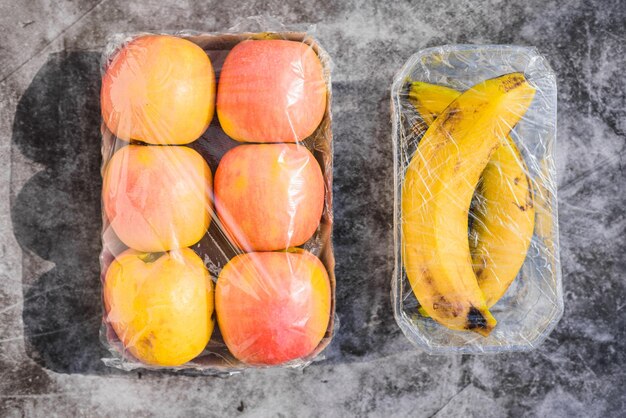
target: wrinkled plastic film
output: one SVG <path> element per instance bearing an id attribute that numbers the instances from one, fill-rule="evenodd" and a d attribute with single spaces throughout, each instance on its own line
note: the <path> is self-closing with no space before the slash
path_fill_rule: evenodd
<path id="1" fill-rule="evenodd" d="M 205 104 L 201 94 L 187 87 L 184 93 L 198 98 L 189 111 L 190 122 L 173 128 L 177 120 L 166 111 L 138 105 L 134 100 L 152 86 L 146 100 L 158 108 L 160 95 L 177 72 L 167 67 L 140 83 L 127 83 L 121 93 L 131 90 L 125 97 L 111 99 L 113 111 L 103 110 L 102 130 L 103 222 L 101 264 L 101 280 L 103 284 L 103 318 L 100 338 L 112 356 L 103 360 L 107 365 L 127 370 L 140 368 L 178 370 L 203 374 L 229 374 L 250 367 L 303 367 L 319 358 L 332 337 L 335 320 L 335 285 L 332 243 L 332 152 L 330 58 L 307 32 L 280 32 L 207 33 L 184 32 L 167 35 L 190 41 L 202 49 L 209 59 L 216 78 L 214 107 L 218 107 L 220 84 L 229 85 L 233 96 L 244 97 L 248 91 L 269 97 L 271 86 L 231 81 L 221 72 L 232 50 L 244 42 L 287 40 L 298 50 L 285 58 L 305 56 L 322 75 L 314 88 L 326 93 L 314 103 L 318 115 L 307 115 L 302 104 L 304 81 L 312 77 L 307 66 L 294 60 L 283 113 L 265 127 L 262 120 L 271 110 L 259 109 L 246 117 L 261 130 L 272 133 L 283 115 L 287 121 L 282 138 L 242 138 L 234 131 L 243 125 L 239 120 L 231 123 L 214 109 L 210 124 L 204 126 L 190 115 Z M 138 34 L 114 35 L 104 50 L 102 72 L 104 78 L 122 50 L 130 56 L 125 63 L 132 72 L 144 67 L 133 57 L 141 57 L 145 47 L 136 40 L 161 34 Z M 203 341 L 194 334 L 194 325 L 204 333 L 210 328 L 192 306 L 204 308 L 212 325 L 209 341 L 195 357 L 181 364 L 164 365 L 145 354 L 164 350 L 155 356 L 177 362 L 177 354 Z M 236 193 L 252 181 L 281 183 L 284 205 L 258 191 L 248 197 Z M 285 311 L 257 309 L 252 315 L 239 304 L 282 299 Z M 167 318 L 182 318 L 170 336 L 178 336 L 165 344 L 160 328 L 150 322 L 152 318 L 172 327 Z M 258 220 L 240 216 L 250 206 L 266 211 Z M 230 348 L 216 318 L 218 306 L 225 313 L 223 323 L 228 329 Z M 134 303 L 145 317 L 124 318 L 125 308 Z M 113 265 L 118 271 L 115 286 L 107 285 L 107 274 Z M 163 279 L 165 272 L 180 281 L 188 280 L 182 289 Z M 260 317 L 269 331 L 260 337 L 254 334 Z M 130 276 L 144 275 L 134 287 L 123 281 Z M 239 26 L 258 29 L 259 22 L 244 21 Z M 235 118 L 242 103 L 228 104 Z M 172 114 L 178 108 L 175 101 L 169 104 Z M 191 87 L 204 86 L 196 80 L 189 83 Z M 148 214 L 151 201 L 158 207 Z M 244 65 L 237 62 L 229 74 Z M 189 345 L 176 346 L 188 337 Z M 254 53 L 244 51 L 242 61 Z M 221 123 L 231 124 L 227 134 Z M 269 355 L 263 347 L 276 347 Z M 134 52 L 127 45 L 140 45 Z M 206 283 L 201 292 L 198 283 Z M 307 227 L 300 227 L 306 217 Z"/>
<path id="2" fill-rule="evenodd" d="M 395 78 L 392 88 L 392 103 L 395 182 L 394 224 L 395 262 L 392 296 L 396 320 L 408 339 L 418 347 L 432 353 L 478 353 L 532 350 L 544 340 L 561 317 L 563 308 L 558 242 L 554 148 L 556 132 L 556 79 L 546 60 L 533 49 L 524 47 L 455 45 L 426 49 L 412 56 Z M 504 90 L 514 89 L 525 77 L 528 93 L 510 101 L 508 106 L 491 115 L 463 103 L 487 103 L 483 82 L 514 73 L 521 73 L 499 83 Z M 496 150 L 482 149 L 488 138 L 469 134 L 476 127 L 467 123 L 469 110 L 476 115 L 473 123 L 491 127 L 498 139 Z M 473 90 L 474 98 L 459 99 L 462 94 Z M 414 289 L 407 274 L 407 266 L 411 266 Z M 438 146 L 432 138 L 442 138 Z M 472 196 L 468 211 L 464 206 Z M 480 279 L 480 294 L 475 287 Z M 437 322 L 426 311 L 437 316 Z"/>

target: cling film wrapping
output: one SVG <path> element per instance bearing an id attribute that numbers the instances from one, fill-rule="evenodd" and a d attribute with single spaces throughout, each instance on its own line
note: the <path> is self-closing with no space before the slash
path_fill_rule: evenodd
<path id="1" fill-rule="evenodd" d="M 319 356 L 332 337 L 334 318 L 334 261 L 332 249 L 332 156 L 330 60 L 311 35 L 301 32 L 259 32 L 208 34 L 186 32 L 171 34 L 146 33 L 114 36 L 104 52 L 101 89 L 103 178 L 102 194 L 103 222 L 101 264 L 103 295 L 102 341 L 112 354 L 104 363 L 127 370 L 138 368 L 184 370 L 193 373 L 222 374 L 250 367 L 304 366 Z"/>
<path id="2" fill-rule="evenodd" d="M 413 344 L 431 353 L 461 352 L 474 353 L 531 350 L 543 341 L 561 317 L 563 308 L 558 245 L 555 168 L 553 151 L 556 132 L 556 79 L 547 62 L 532 47 L 455 45 L 427 49 L 415 54 L 396 76 L 392 88 L 393 137 L 395 173 L 395 206 L 394 213 L 395 268 L 392 290 L 394 313 L 399 326 Z"/>

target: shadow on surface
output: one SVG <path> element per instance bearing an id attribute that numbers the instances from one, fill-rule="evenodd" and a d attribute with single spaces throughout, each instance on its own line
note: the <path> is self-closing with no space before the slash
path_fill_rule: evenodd
<path id="1" fill-rule="evenodd" d="M 106 352 L 100 344 L 98 333 L 101 311 L 99 264 L 101 219 L 100 208 L 100 131 L 99 91 L 100 85 L 99 54 L 94 52 L 62 52 L 52 54 L 36 75 L 18 103 L 13 127 L 12 146 L 12 192 L 11 213 L 15 236 L 23 250 L 23 312 L 24 336 L 27 354 L 44 368 L 63 373 L 107 373 L 100 359 Z M 20 190 L 15 182 L 28 167 L 18 162 L 24 159 L 36 162 L 41 170 L 27 181 Z M 43 273 L 45 267 L 33 254 L 54 264 L 53 268 Z"/>
<path id="2" fill-rule="evenodd" d="M 372 79 L 366 95 L 358 82 L 334 82 L 333 87 L 334 185 L 334 222 L 333 241 L 336 260 L 338 328 L 330 345 L 325 352 L 327 361 L 332 364 L 372 360 L 412 349 L 395 322 L 390 296 L 393 267 L 393 165 L 388 80 Z"/>

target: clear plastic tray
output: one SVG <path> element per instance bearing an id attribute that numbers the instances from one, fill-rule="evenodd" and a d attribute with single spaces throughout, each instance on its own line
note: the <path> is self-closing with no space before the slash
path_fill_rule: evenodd
<path id="1" fill-rule="evenodd" d="M 396 76 L 391 89 L 392 103 L 394 166 L 394 225 L 395 265 L 392 288 L 392 297 L 396 321 L 408 339 L 416 346 L 430 353 L 493 353 L 511 351 L 527 351 L 535 348 L 550 334 L 562 315 L 563 306 L 559 252 L 555 163 L 554 158 L 556 126 L 557 92 L 555 75 L 547 62 L 534 48 L 513 46 L 499 46 L 449 45 L 422 50 L 411 57 Z M 481 81 L 514 72 L 522 72 L 536 91 L 533 101 L 523 117 L 514 128 L 510 135 L 518 147 L 527 166 L 527 174 L 534 189 L 536 218 L 533 236 L 523 265 L 508 291 L 490 310 L 498 322 L 489 336 L 485 337 L 473 332 L 451 330 L 418 313 L 419 303 L 413 293 L 404 269 L 402 249 L 402 187 L 406 168 L 427 128 L 408 96 L 408 81 L 419 81 L 446 86 L 463 92 Z"/>

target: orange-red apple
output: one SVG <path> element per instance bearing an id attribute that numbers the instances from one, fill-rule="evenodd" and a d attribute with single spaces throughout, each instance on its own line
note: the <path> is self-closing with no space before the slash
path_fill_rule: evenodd
<path id="1" fill-rule="evenodd" d="M 326 106 L 327 89 L 322 66 L 319 58 L 310 46 L 302 42 L 283 40 L 247 40 L 236 45 L 229 53 L 222 68 L 218 84 L 217 105 L 218 118 L 223 129 L 230 137 L 239 141 L 252 142 L 293 142 L 300 141 L 311 135 L 319 125 L 323 118 Z"/>
<path id="2" fill-rule="evenodd" d="M 143 252 L 159 252 L 193 245 L 200 240 L 209 226 L 211 209 L 210 194 L 212 178 L 210 169 L 204 159 L 195 151 L 187 147 L 129 145 L 118 150 L 107 164 L 104 175 L 102 195 L 104 209 L 111 226 L 121 241 L 129 247 Z"/>
<path id="3" fill-rule="evenodd" d="M 151 35 L 137 38 L 125 45 L 113 58 L 107 68 L 102 80 L 101 97 L 102 116 L 108 128 L 118 137 L 125 140 L 137 140 L 152 144 L 187 144 L 197 139 L 208 127 L 214 112 L 215 90 L 215 78 L 212 64 L 206 53 L 197 45 L 189 41 L 178 37 L 159 35 Z"/>
<path id="4" fill-rule="evenodd" d="M 215 204 L 220 221 L 232 240 L 238 247 L 248 251 L 268 251 L 285 249 L 305 243 L 313 234 L 319 225 L 324 205 L 324 181 L 320 167 L 313 155 L 305 147 L 294 144 L 253 144 L 237 146 L 226 153 L 219 163 L 215 176 Z"/>
<path id="5" fill-rule="evenodd" d="M 222 270 L 216 283 L 216 312 L 219 328 L 226 344 L 231 353 L 242 362 L 255 365 L 274 365 L 305 357 L 312 353 L 324 336 L 330 319 L 331 291 L 328 275 L 323 265 L 317 257 L 304 250 L 296 250 L 292 252 L 261 252 L 244 254 L 234 257 Z"/>
<path id="6" fill-rule="evenodd" d="M 212 316 L 214 307 L 212 281 L 201 259 L 191 249 L 185 248 L 167 253 L 143 253 L 132 250 L 128 250 L 118 256 L 108 268 L 104 285 L 104 297 L 107 319 L 127 350 L 142 362 L 153 365 L 170 366 L 178 366 L 191 360 L 203 351 L 210 338 L 214 326 Z"/>

